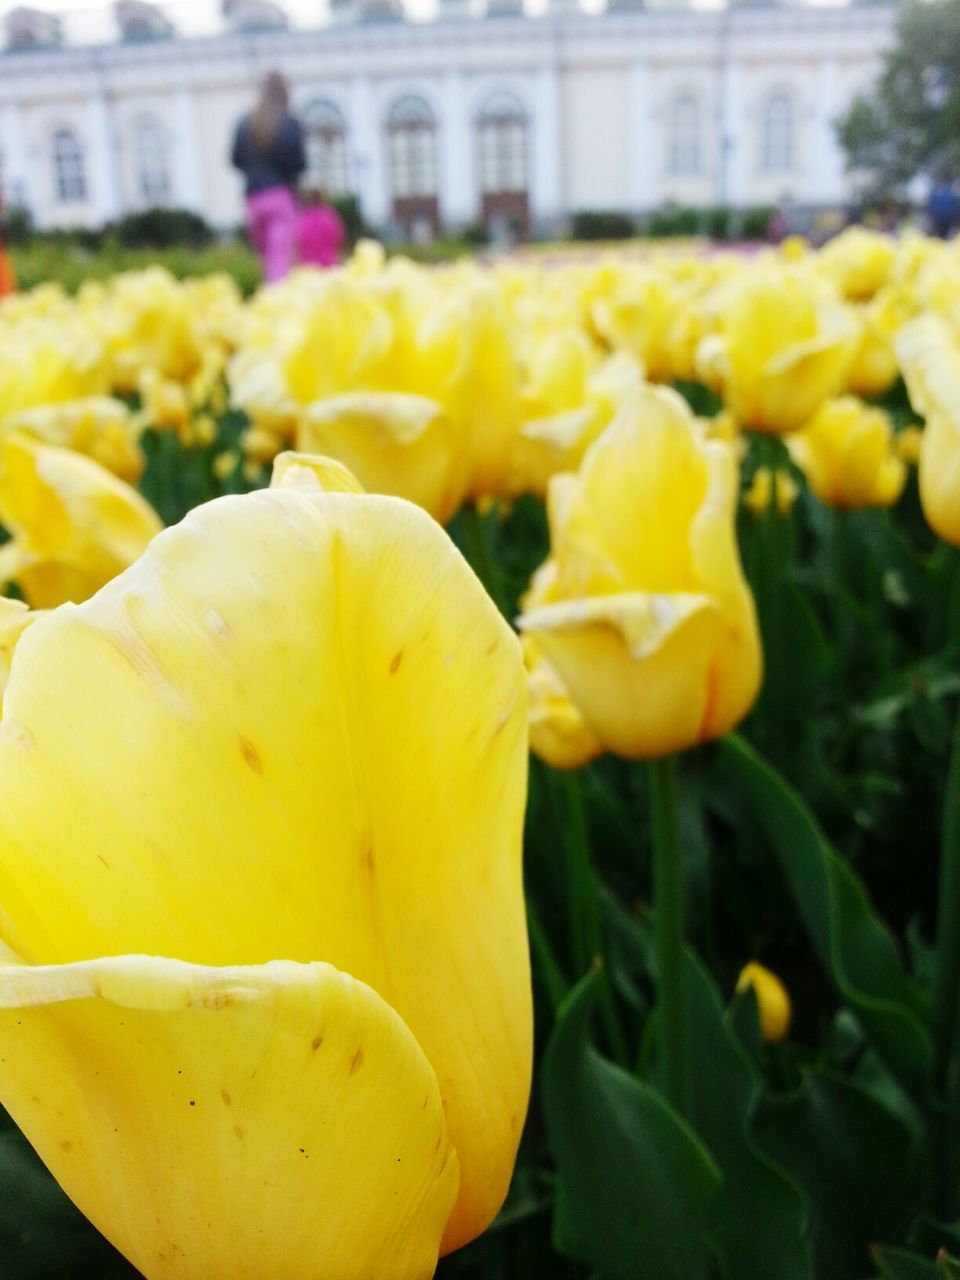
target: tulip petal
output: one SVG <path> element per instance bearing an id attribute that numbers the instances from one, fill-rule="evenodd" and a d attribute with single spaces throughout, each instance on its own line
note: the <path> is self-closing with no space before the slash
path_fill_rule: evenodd
<path id="1" fill-rule="evenodd" d="M 443 531 L 419 508 L 394 498 L 282 488 L 208 503 L 156 539 L 137 563 L 84 605 L 64 607 L 35 622 L 17 644 L 0 723 L 0 933 L 31 963 L 63 962 L 124 953 L 165 954 L 208 965 L 323 958 L 371 985 L 407 1022 L 437 1073 L 461 1170 L 461 1197 L 445 1242 L 451 1248 L 483 1230 L 506 1194 L 527 1101 L 531 1050 L 529 973 L 520 861 L 527 755 L 525 684 L 519 643 Z"/>
<path id="2" fill-rule="evenodd" d="M 716 661 L 727 625 L 713 601 L 705 595 L 683 594 L 620 593 L 546 605 L 524 614 L 519 621 L 523 631 L 536 637 L 536 643 L 556 669 L 586 721 L 607 748 L 628 757 L 647 758 L 673 753 L 709 735 L 717 694 Z"/>
<path id="3" fill-rule="evenodd" d="M 0 966 L 0 1048 L 6 1105 L 70 1197 L 149 1280 L 235 1280 L 394 1277 L 398 1280 L 433 1275 L 440 1238 L 458 1187 L 457 1158 L 447 1139 L 437 1078 L 412 1034 L 395 1012 L 370 988 L 326 964 L 275 962 L 257 967 L 213 969 L 154 957 L 123 956 L 64 966 Z"/>

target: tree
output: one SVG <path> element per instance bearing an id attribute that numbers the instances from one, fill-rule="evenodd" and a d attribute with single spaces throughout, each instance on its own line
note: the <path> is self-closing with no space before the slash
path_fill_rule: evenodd
<path id="1" fill-rule="evenodd" d="M 860 95 L 837 123 L 838 136 L 845 151 L 848 171 L 858 174 L 866 196 L 901 196 L 909 182 L 918 175 L 960 177 L 960 0 L 912 0 L 899 15 L 894 46 L 888 52 L 878 81 L 872 93 Z"/>

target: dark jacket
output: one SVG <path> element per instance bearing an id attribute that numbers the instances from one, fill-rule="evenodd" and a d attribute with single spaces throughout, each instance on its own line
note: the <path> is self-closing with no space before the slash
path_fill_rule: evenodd
<path id="1" fill-rule="evenodd" d="M 260 151 L 253 142 L 247 118 L 242 119 L 236 129 L 231 157 L 232 164 L 244 174 L 247 197 L 268 189 L 285 186 L 293 188 L 306 166 L 303 132 L 299 122 L 289 114 L 283 120 L 267 151 Z"/>

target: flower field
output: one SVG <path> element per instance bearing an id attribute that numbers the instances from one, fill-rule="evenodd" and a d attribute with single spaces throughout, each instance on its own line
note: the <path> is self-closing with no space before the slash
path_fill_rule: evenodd
<path id="1" fill-rule="evenodd" d="M 179 280 L 158 266 L 87 281 L 72 295 L 49 283 L 0 301 L 0 990 L 0 1280 L 142 1276 L 159 1280 L 455 1280 L 944 1280 L 960 1268 L 960 243 L 850 229 L 817 251 L 799 239 L 754 255 L 654 248 L 419 266 L 363 241 L 343 269 L 301 272 L 246 299 L 225 274 Z"/>

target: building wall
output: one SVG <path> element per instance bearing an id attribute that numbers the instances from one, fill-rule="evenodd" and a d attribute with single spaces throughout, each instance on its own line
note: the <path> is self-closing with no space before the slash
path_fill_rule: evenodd
<path id="1" fill-rule="evenodd" d="M 843 8 L 782 8 L 707 11 L 557 12 L 544 17 L 448 18 L 438 22 L 338 25 L 330 28 L 0 54 L 0 180 L 8 200 L 25 202 L 41 226 L 94 224 L 144 203 L 138 171 L 137 122 L 147 117 L 161 124 L 170 203 L 195 209 L 219 227 L 235 226 L 243 217 L 242 187 L 228 160 L 233 130 L 264 71 L 278 66 L 290 77 L 297 110 L 320 98 L 334 103 L 345 120 L 348 179 L 373 224 L 387 226 L 393 214 L 387 123 L 392 104 L 409 92 L 426 100 L 434 117 L 440 218 L 452 225 L 477 219 L 481 201 L 478 117 L 491 94 L 506 92 L 521 105 L 526 124 L 527 189 L 532 219 L 546 224 L 580 209 L 648 210 L 669 201 L 685 204 L 842 203 L 849 193 L 832 123 L 854 96 L 871 83 L 893 31 L 893 9 L 866 6 Z M 53 155 L 55 134 L 71 128 L 83 153 L 84 195 L 68 200 L 58 190 Z M 789 142 L 784 144 L 784 111 L 789 116 Z"/>

